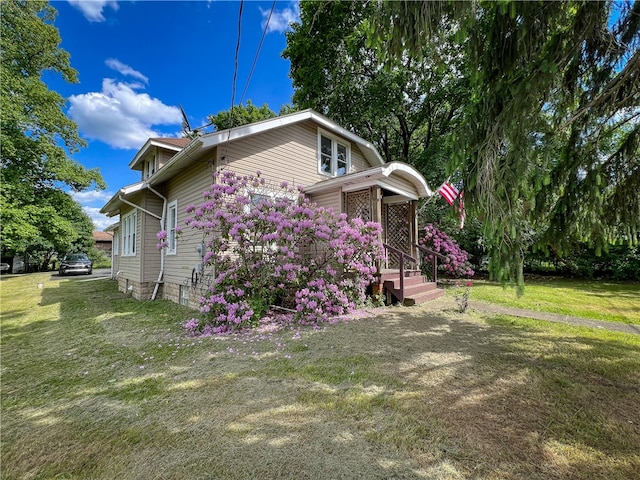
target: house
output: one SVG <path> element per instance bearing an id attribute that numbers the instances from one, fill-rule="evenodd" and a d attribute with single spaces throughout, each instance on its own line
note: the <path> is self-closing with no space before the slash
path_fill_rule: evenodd
<path id="1" fill-rule="evenodd" d="M 106 255 L 111 256 L 112 250 L 112 246 L 113 238 L 111 232 L 99 231 L 93 231 L 92 236 L 94 243 L 94 247 L 99 250 L 105 253 Z"/>
<path id="2" fill-rule="evenodd" d="M 110 217 L 119 217 L 119 221 L 113 228 L 113 271 L 120 289 L 141 300 L 164 298 L 186 305 L 196 306 L 200 290 L 210 284 L 213 275 L 202 266 L 203 240 L 201 232 L 187 231 L 176 238 L 176 227 L 184 224 L 186 207 L 203 201 L 203 192 L 210 187 L 213 172 L 231 168 L 236 174 L 253 175 L 258 171 L 275 184 L 301 185 L 312 201 L 348 215 L 379 222 L 383 225 L 383 241 L 388 247 L 390 272 L 386 272 L 385 285 L 401 302 L 413 293 L 415 304 L 442 292 L 432 292 L 434 285 L 425 288 L 423 278 L 411 279 L 398 278 L 398 268 L 404 260 L 418 255 L 416 206 L 419 199 L 432 194 L 422 175 L 410 165 L 398 162 L 385 163 L 373 145 L 313 110 L 306 110 L 231 129 L 205 134 L 192 139 L 150 138 L 130 162 L 129 167 L 140 172 L 141 181 L 121 188 L 100 211 Z M 162 230 L 168 232 L 168 248 L 157 249 L 157 233 Z"/>

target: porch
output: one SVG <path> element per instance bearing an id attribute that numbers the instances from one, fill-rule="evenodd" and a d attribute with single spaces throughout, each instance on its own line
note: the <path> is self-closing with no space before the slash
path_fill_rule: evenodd
<path id="1" fill-rule="evenodd" d="M 392 162 L 383 166 L 326 180 L 305 189 L 305 193 L 318 203 L 338 209 L 350 218 L 360 218 L 365 222 L 370 221 L 379 222 L 382 227 L 381 240 L 385 247 L 385 259 L 379 270 L 379 288 L 385 288 L 388 303 L 396 301 L 408 305 L 415 305 L 443 295 L 444 291 L 436 288 L 436 263 L 431 268 L 431 280 L 422 271 L 425 259 L 432 258 L 437 262 L 437 256 L 418 245 L 419 234 L 417 212 L 418 199 L 433 195 L 422 175 L 410 165 L 399 162 Z"/>

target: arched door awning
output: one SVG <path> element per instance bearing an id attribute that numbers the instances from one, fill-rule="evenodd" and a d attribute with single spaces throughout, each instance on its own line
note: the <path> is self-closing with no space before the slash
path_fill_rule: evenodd
<path id="1" fill-rule="evenodd" d="M 322 181 L 304 189 L 305 193 L 313 195 L 339 188 L 344 192 L 353 191 L 377 185 L 396 194 L 415 200 L 433 195 L 433 191 L 428 186 L 422 174 L 410 165 L 402 162 L 392 162 L 387 164 L 362 171 L 341 176 Z"/>

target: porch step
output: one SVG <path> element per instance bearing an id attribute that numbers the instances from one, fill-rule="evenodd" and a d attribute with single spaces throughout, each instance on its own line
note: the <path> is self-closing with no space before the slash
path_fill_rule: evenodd
<path id="1" fill-rule="evenodd" d="M 392 272 L 381 272 L 381 281 L 386 291 L 398 300 L 404 297 L 403 305 L 408 306 L 417 305 L 442 296 L 445 294 L 444 290 L 437 288 L 437 284 L 428 280 L 421 272 L 417 271 L 405 271 L 404 282 L 404 293 L 400 289 L 400 277 L 398 271 Z"/>
<path id="2" fill-rule="evenodd" d="M 405 299 L 403 303 L 406 306 L 411 306 L 418 305 L 445 295 L 445 290 L 441 289 L 434 288 L 433 290 L 410 296 L 405 296 Z"/>

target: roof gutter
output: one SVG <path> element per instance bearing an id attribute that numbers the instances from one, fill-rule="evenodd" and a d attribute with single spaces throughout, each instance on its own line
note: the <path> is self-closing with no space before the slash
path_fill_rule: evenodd
<path id="1" fill-rule="evenodd" d="M 127 200 L 121 195 L 120 196 L 119 194 L 118 199 L 124 203 L 144 212 L 145 213 L 156 218 L 161 220 L 163 218 L 162 217 L 141 207 L 141 206 L 135 204 Z"/>

